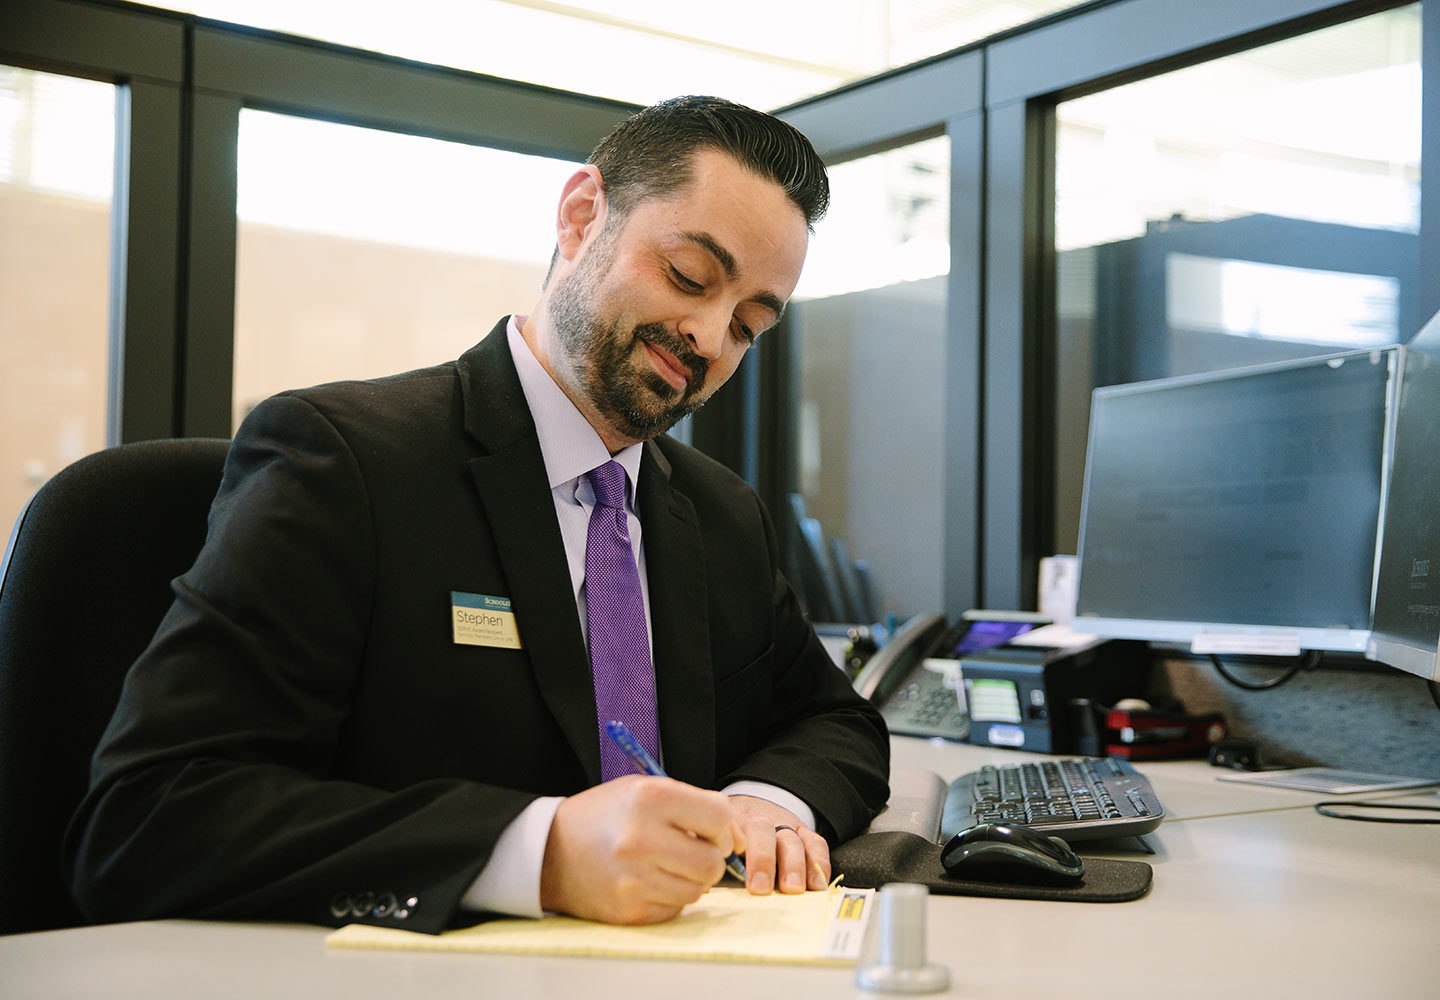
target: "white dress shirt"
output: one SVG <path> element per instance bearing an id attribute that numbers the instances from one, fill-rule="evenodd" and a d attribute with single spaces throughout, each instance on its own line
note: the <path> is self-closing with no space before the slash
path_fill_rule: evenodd
<path id="1" fill-rule="evenodd" d="M 508 342 L 526 401 L 535 424 L 569 567 L 582 635 L 588 634 L 584 586 L 585 554 L 590 514 L 596 500 L 586 473 L 613 458 L 625 469 L 627 480 L 627 525 L 641 585 L 648 637 L 650 630 L 650 605 L 642 529 L 633 503 L 644 444 L 631 445 L 612 456 L 598 434 L 541 365 L 519 332 L 525 317 L 511 316 L 507 327 Z M 537 798 L 511 822 L 497 841 L 490 860 L 461 900 L 464 908 L 524 916 L 540 917 L 540 876 L 550 825 L 563 797 L 549 796 Z M 724 793 L 754 795 L 793 811 L 807 827 L 814 827 L 814 814 L 807 804 L 790 792 L 762 782 L 744 781 L 725 787 Z"/>

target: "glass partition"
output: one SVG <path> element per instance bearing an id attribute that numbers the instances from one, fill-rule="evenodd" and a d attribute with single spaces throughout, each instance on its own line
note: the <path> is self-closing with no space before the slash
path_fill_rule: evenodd
<path id="1" fill-rule="evenodd" d="M 798 434 L 795 443 L 796 493 L 823 533 L 833 572 L 843 574 L 846 562 L 862 561 L 869 571 L 870 611 L 908 614 L 942 607 L 943 375 L 947 275 L 949 270 L 949 140 L 942 136 L 836 166 L 831 171 L 831 213 L 818 224 L 791 313 L 793 363 L 798 372 Z M 812 617 L 848 618 L 844 608 L 827 616 L 811 607 Z M 809 604 L 819 605 L 810 586 Z"/>
<path id="2" fill-rule="evenodd" d="M 527 313 L 536 301 L 554 246 L 554 213 L 564 181 L 577 165 L 563 161 L 247 109 L 241 114 L 237 205 L 238 219 L 233 415 L 236 426 L 257 402 L 280 390 L 340 379 L 376 377 L 452 360 L 483 337 L 505 313 Z"/>
<path id="3" fill-rule="evenodd" d="M 1419 4 L 1413 4 L 1202 64 L 1061 103 L 1056 107 L 1055 226 L 1058 289 L 1053 381 L 1054 405 L 1055 552 L 1075 552 L 1092 388 L 1306 357 L 1352 347 L 1374 347 L 1408 339 L 1418 328 L 1418 255 L 1421 112 Z"/>
<path id="4" fill-rule="evenodd" d="M 111 205 L 115 155 L 116 87 L 106 84 L 0 65 L 0 535 L 6 536 L 31 493 L 56 471 L 106 444 Z"/>

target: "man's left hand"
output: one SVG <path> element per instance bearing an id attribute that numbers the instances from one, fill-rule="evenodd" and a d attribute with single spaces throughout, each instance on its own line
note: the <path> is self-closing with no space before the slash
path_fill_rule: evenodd
<path id="1" fill-rule="evenodd" d="M 776 889 L 787 894 L 825 888 L 829 884 L 831 873 L 828 845 L 823 837 L 803 825 L 800 819 L 788 810 L 764 799 L 743 795 L 734 795 L 729 798 L 733 824 L 743 835 L 748 888 L 752 894 L 765 895 Z"/>

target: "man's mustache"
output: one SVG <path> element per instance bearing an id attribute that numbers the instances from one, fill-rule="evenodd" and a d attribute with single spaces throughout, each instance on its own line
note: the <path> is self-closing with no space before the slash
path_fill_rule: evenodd
<path id="1" fill-rule="evenodd" d="M 708 369 L 708 361 L 691 350 L 684 340 L 672 334 L 663 324 L 651 323 L 635 327 L 634 336 L 649 342 L 673 355 L 678 361 L 692 373 L 690 384 L 691 389 L 703 383 Z"/>

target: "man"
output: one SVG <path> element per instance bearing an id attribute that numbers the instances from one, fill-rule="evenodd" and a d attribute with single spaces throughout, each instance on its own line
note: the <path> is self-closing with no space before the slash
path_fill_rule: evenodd
<path id="1" fill-rule="evenodd" d="M 752 893 L 822 888 L 829 876 L 828 846 L 860 832 L 887 797 L 888 747 L 883 723 L 828 660 L 778 570 L 773 529 L 757 498 L 735 475 L 662 434 L 731 376 L 755 336 L 777 320 L 800 275 L 809 229 L 829 198 L 823 167 L 806 140 L 778 119 L 712 98 L 684 98 L 652 107 L 621 124 L 562 189 L 555 258 L 534 312 L 504 321 L 455 363 L 370 382 L 336 384 L 277 396 L 256 408 L 236 435 L 199 560 L 175 585 L 176 603 L 127 679 L 117 712 L 96 754 L 91 790 L 66 835 L 65 858 L 80 906 L 96 920 L 178 915 L 373 922 L 437 932 L 470 912 L 561 912 L 618 923 L 667 920 L 722 876 L 727 854 L 744 853 Z M 623 776 L 603 727 L 614 717 L 636 728 L 671 777 Z"/>

